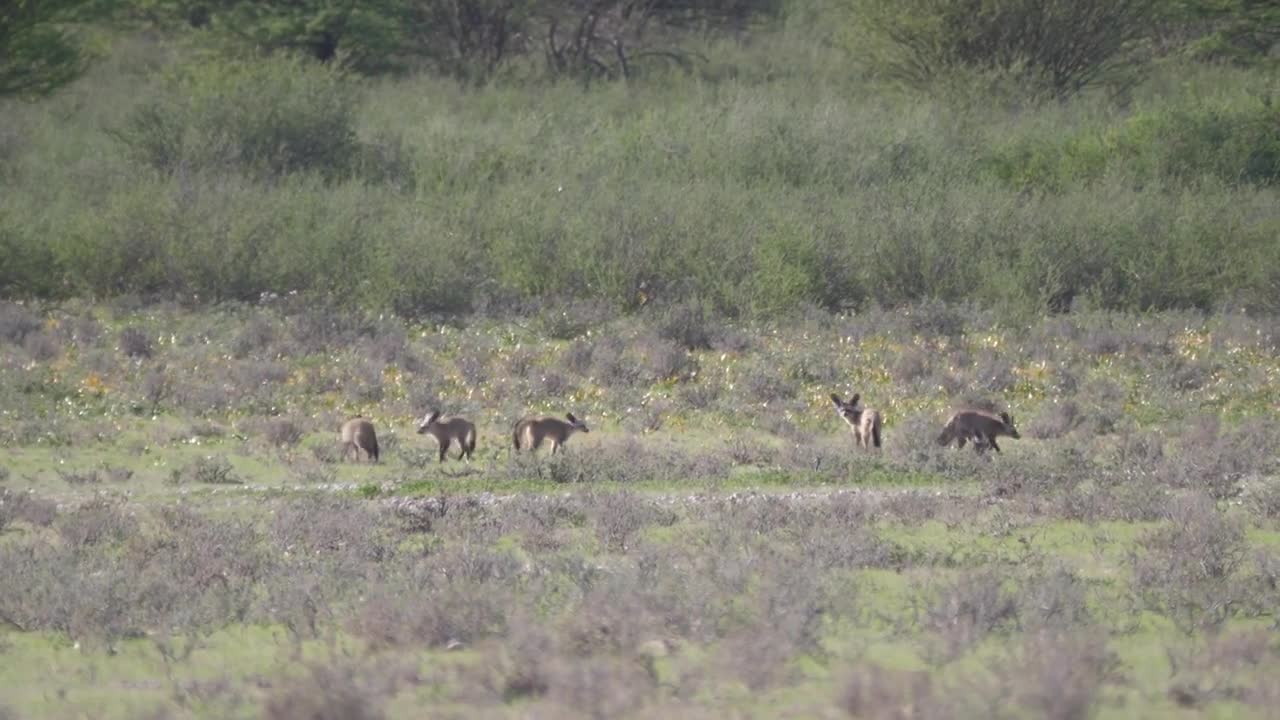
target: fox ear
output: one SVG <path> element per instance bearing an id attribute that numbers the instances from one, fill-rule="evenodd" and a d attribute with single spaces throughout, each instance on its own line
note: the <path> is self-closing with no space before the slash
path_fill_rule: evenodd
<path id="1" fill-rule="evenodd" d="M 853 394 L 849 401 L 847 405 L 857 405 L 860 398 L 860 394 Z"/>
<path id="2" fill-rule="evenodd" d="M 838 407 L 842 405 L 842 403 L 838 395 L 831 393 L 830 398 L 834 404 Z"/>
<path id="3" fill-rule="evenodd" d="M 1000 417 L 1004 422 L 1011 425 L 1012 423 L 1012 418 L 1008 412 L 1001 412 Z"/>
<path id="4" fill-rule="evenodd" d="M 566 418 L 572 423 L 574 423 L 578 422 L 576 418 L 572 412 L 566 414 Z"/>

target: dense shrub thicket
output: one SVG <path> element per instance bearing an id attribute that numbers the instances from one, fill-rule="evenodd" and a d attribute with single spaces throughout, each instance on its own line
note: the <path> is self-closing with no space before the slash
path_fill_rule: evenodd
<path id="1" fill-rule="evenodd" d="M 1264 71 L 1167 59 L 1122 98 L 1085 91 L 1060 102 L 1036 105 L 993 88 L 958 82 L 931 96 L 892 93 L 834 69 L 857 53 L 812 40 L 821 12 L 806 20 L 794 12 L 783 28 L 756 34 L 751 45 L 715 44 L 718 59 L 696 75 L 671 74 L 622 84 L 498 83 L 471 89 L 430 75 L 374 81 L 285 54 L 226 60 L 127 37 L 82 81 L 39 105 L 4 104 L 0 143 L 0 295 L 13 298 L 141 294 L 214 302 L 296 292 L 406 315 L 498 309 L 585 299 L 618 309 L 691 301 L 712 312 L 765 318 L 813 305 L 835 310 L 940 299 L 1031 313 L 1079 307 L 1132 310 L 1229 307 L 1280 310 L 1280 115 L 1271 101 L 1276 81 Z"/>

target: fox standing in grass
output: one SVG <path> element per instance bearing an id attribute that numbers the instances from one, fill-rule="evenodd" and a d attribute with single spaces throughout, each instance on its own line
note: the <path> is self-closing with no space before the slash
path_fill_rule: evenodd
<path id="1" fill-rule="evenodd" d="M 429 434 L 437 440 L 439 448 L 439 462 L 443 463 L 446 453 L 453 441 L 457 441 L 460 448 L 458 459 L 471 459 L 476 445 L 476 428 L 472 423 L 465 419 L 457 417 L 446 420 L 440 420 L 440 411 L 433 411 L 423 418 L 418 425 L 418 434 Z"/>
<path id="2" fill-rule="evenodd" d="M 937 440 L 939 445 L 948 445 L 954 441 L 958 441 L 958 447 L 962 449 L 967 441 L 972 441 L 976 452 L 981 454 L 988 446 L 1000 453 L 996 438 L 1003 435 L 1016 439 L 1020 438 L 1012 417 L 1006 412 L 995 413 L 982 410 L 961 410 L 951 416 Z"/>
<path id="3" fill-rule="evenodd" d="M 373 424 L 360 416 L 356 416 L 343 424 L 340 431 L 340 441 L 343 447 L 343 458 L 346 458 L 348 451 L 355 450 L 355 461 L 359 461 L 360 451 L 364 450 L 367 458 L 377 464 L 379 457 L 379 448 Z"/>
<path id="4" fill-rule="evenodd" d="M 524 418 L 516 423 L 513 429 L 513 443 L 516 451 L 526 448 L 532 450 L 539 448 L 545 440 L 551 442 L 551 453 L 555 454 L 574 432 L 588 433 L 589 429 L 583 421 L 575 417 L 573 413 L 566 413 L 567 422 L 558 418 L 546 416 Z"/>
<path id="5" fill-rule="evenodd" d="M 882 416 L 878 410 L 858 407 L 859 394 L 854 394 L 847 403 L 842 401 L 834 392 L 830 397 L 838 413 L 850 426 L 856 444 L 866 449 L 873 445 L 877 448 L 881 448 L 881 432 Z"/>

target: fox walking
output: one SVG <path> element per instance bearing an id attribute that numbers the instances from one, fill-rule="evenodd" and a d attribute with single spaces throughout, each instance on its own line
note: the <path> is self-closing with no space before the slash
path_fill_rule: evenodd
<path id="1" fill-rule="evenodd" d="M 516 451 L 523 449 L 536 450 L 545 442 L 550 441 L 552 454 L 556 453 L 575 432 L 589 433 L 589 427 L 572 413 L 567 413 L 564 420 L 547 416 L 523 418 L 516 423 L 513 429 L 513 444 Z"/>
<path id="2" fill-rule="evenodd" d="M 1006 412 L 995 413 L 981 410 L 963 410 L 955 413 L 950 417 L 936 441 L 940 445 L 948 445 L 953 442 L 957 442 L 959 448 L 963 448 L 967 441 L 973 441 L 975 451 L 980 454 L 988 447 L 1000 452 L 996 438 L 1002 435 L 1019 440 L 1020 435 L 1016 428 L 1012 417 Z"/>
<path id="3" fill-rule="evenodd" d="M 459 446 L 459 452 L 458 459 L 472 459 L 476 444 L 476 429 L 473 423 L 465 419 L 458 417 L 442 420 L 440 411 L 434 411 L 423 418 L 420 422 L 417 430 L 418 434 L 428 434 L 434 437 L 437 441 L 439 449 L 439 462 L 443 462 L 452 443 L 456 441 Z"/>

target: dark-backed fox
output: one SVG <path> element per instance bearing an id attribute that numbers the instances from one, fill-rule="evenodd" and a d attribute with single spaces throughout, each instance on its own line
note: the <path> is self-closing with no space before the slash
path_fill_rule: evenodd
<path id="1" fill-rule="evenodd" d="M 855 443 L 862 447 L 867 448 L 873 445 L 877 448 L 881 447 L 881 431 L 882 417 L 879 411 L 857 406 L 861 395 L 855 394 L 846 402 L 841 401 L 838 395 L 832 393 L 830 397 L 839 415 L 851 428 Z"/>
<path id="2" fill-rule="evenodd" d="M 476 445 L 476 430 L 474 424 L 463 418 L 456 417 L 441 421 L 439 411 L 433 411 L 420 421 L 417 432 L 421 434 L 428 434 L 434 437 L 438 443 L 439 451 L 439 462 L 443 462 L 453 441 L 457 441 L 460 448 L 458 459 L 471 459 Z"/>
<path id="3" fill-rule="evenodd" d="M 954 441 L 958 441 L 958 447 L 963 448 L 967 441 L 972 441 L 976 452 L 981 453 L 988 447 L 1000 452 L 996 438 L 1002 435 L 1017 439 L 1021 438 L 1012 418 L 1007 412 L 996 413 L 980 410 L 961 410 L 951 416 L 937 440 L 939 445 L 948 445 Z"/>
<path id="4" fill-rule="evenodd" d="M 550 441 L 552 454 L 555 454 L 574 432 L 588 433 L 589 429 L 583 421 L 575 417 L 573 413 L 566 413 L 567 422 L 558 418 L 546 416 L 524 418 L 517 422 L 513 429 L 513 443 L 516 451 L 523 449 L 535 450 L 541 446 L 544 441 Z"/>

